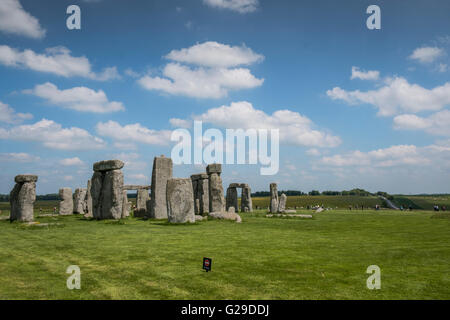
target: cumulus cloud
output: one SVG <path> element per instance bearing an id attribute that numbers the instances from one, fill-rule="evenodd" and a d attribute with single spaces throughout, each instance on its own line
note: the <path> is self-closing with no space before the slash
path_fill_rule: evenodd
<path id="1" fill-rule="evenodd" d="M 445 54 L 445 52 L 443 49 L 436 47 L 422 47 L 414 50 L 412 54 L 409 57 L 410 59 L 415 60 L 421 63 L 430 63 L 434 61 Z"/>
<path id="2" fill-rule="evenodd" d="M 280 142 L 288 144 L 300 146 L 321 147 L 335 147 L 341 143 L 341 139 L 328 133 L 314 129 L 314 124 L 310 119 L 297 112 L 286 110 L 280 110 L 276 111 L 270 115 L 261 110 L 255 109 L 251 103 L 243 101 L 241 102 L 234 102 L 227 106 L 210 109 L 205 113 L 194 117 L 195 120 L 199 120 L 229 129 L 279 129 L 280 137 Z"/>
<path id="3" fill-rule="evenodd" d="M 45 37 L 46 30 L 41 27 L 37 18 L 34 17 L 24 10 L 19 0 L 2 0 L 0 3 L 0 31 L 9 34 L 19 35 L 38 39 Z"/>
<path id="4" fill-rule="evenodd" d="M 18 163 L 16 162 L 23 163 L 36 162 L 40 160 L 41 159 L 37 156 L 31 155 L 27 153 L 0 153 L 0 162 L 9 162 Z"/>
<path id="5" fill-rule="evenodd" d="M 16 141 L 37 142 L 48 148 L 62 150 L 93 150 L 105 147 L 105 142 L 101 139 L 92 135 L 85 130 L 78 127 L 64 128 L 59 124 L 51 120 L 43 119 L 42 120 L 33 124 L 16 126 L 9 129 L 0 128 L 0 139 L 4 139 Z"/>
<path id="6" fill-rule="evenodd" d="M 84 163 L 80 158 L 76 157 L 72 158 L 69 158 L 63 159 L 59 161 L 59 164 L 65 166 L 79 166 L 84 165 Z"/>
<path id="7" fill-rule="evenodd" d="M 444 136 L 450 136 L 450 110 L 443 110 L 426 117 L 420 117 L 416 115 L 412 114 L 405 114 L 394 117 L 394 128 L 401 130 L 422 130 L 430 134 Z"/>
<path id="8" fill-rule="evenodd" d="M 25 120 L 31 119 L 34 117 L 29 113 L 16 113 L 14 109 L 12 108 L 7 104 L 5 104 L 0 101 L 0 122 L 4 122 L 10 124 L 17 124 L 22 122 Z"/>
<path id="9" fill-rule="evenodd" d="M 226 9 L 238 12 L 244 14 L 244 13 L 248 13 L 256 11 L 259 5 L 259 1 L 257 0 L 203 0 L 203 2 L 209 6 L 216 8 L 222 9 Z"/>
<path id="10" fill-rule="evenodd" d="M 353 79 L 368 80 L 378 80 L 380 75 L 379 71 L 371 70 L 369 71 L 361 70 L 357 67 L 353 66 L 352 69 L 352 74 L 350 79 L 353 80 Z"/>
<path id="11" fill-rule="evenodd" d="M 346 154 L 323 157 L 320 161 L 322 164 L 339 167 L 365 166 L 376 167 L 388 167 L 408 165 L 422 165 L 429 164 L 431 161 L 426 151 L 431 147 L 419 148 L 414 145 L 397 145 L 387 148 L 374 150 L 368 152 L 354 151 Z"/>
<path id="12" fill-rule="evenodd" d="M 233 47 L 215 42 L 207 42 L 202 44 L 198 44 L 186 49 L 174 50 L 169 53 L 166 58 L 173 61 L 168 63 L 163 69 L 162 73 L 162 77 L 147 75 L 139 79 L 138 82 L 142 87 L 148 90 L 155 90 L 174 95 L 180 95 L 198 98 L 221 98 L 227 96 L 229 91 L 255 88 L 263 85 L 264 79 L 259 79 L 254 76 L 248 68 L 237 67 L 241 65 L 247 65 L 258 62 L 263 61 L 263 56 L 255 53 L 250 49 L 244 46 L 238 47 Z M 181 63 L 187 63 L 195 66 L 189 66 Z"/>
<path id="13" fill-rule="evenodd" d="M 377 89 L 364 92 L 359 90 L 351 91 L 347 91 L 338 87 L 332 89 L 327 91 L 327 95 L 334 100 L 341 100 L 351 105 L 364 104 L 370 104 L 378 108 L 378 114 L 382 116 L 391 116 L 402 112 L 415 113 L 423 111 L 437 111 L 450 104 L 450 83 L 430 89 L 425 88 L 417 84 L 411 84 L 405 79 L 401 77 L 387 78 L 384 85 Z"/>
<path id="14" fill-rule="evenodd" d="M 192 124 L 192 121 L 183 119 L 175 118 L 171 118 L 169 121 L 172 126 L 178 128 L 187 128 L 185 129 L 191 128 Z"/>
<path id="15" fill-rule="evenodd" d="M 101 90 L 96 91 L 86 87 L 76 87 L 64 90 L 59 90 L 56 85 L 48 82 L 40 85 L 36 85 L 33 89 L 23 91 L 26 93 L 35 95 L 48 101 L 48 103 L 65 108 L 83 112 L 102 113 L 108 113 L 126 110 L 121 102 L 109 101 L 105 93 Z"/>
<path id="16" fill-rule="evenodd" d="M 171 131 L 165 130 L 160 131 L 149 129 L 145 127 L 138 123 L 123 126 L 118 123 L 114 121 L 110 121 L 106 122 L 101 122 L 97 124 L 96 129 L 99 135 L 110 138 L 116 141 L 121 142 L 136 142 L 143 143 L 151 145 L 167 145 L 170 141 Z"/>
<path id="17" fill-rule="evenodd" d="M 242 65 L 249 65 L 261 62 L 264 60 L 264 56 L 256 53 L 251 49 L 244 45 L 240 46 L 231 46 L 212 41 L 208 41 L 201 44 L 197 44 L 191 47 L 178 50 L 173 50 L 164 57 L 167 59 L 182 63 L 194 64 L 199 66 L 225 68 L 234 67 Z"/>
<path id="18" fill-rule="evenodd" d="M 85 57 L 75 57 L 70 54 L 70 50 L 62 46 L 46 49 L 45 53 L 39 54 L 29 49 L 22 51 L 10 47 L 6 45 L 0 45 L 0 63 L 6 66 L 27 69 L 40 72 L 49 73 L 59 76 L 66 77 L 72 77 L 77 76 L 102 81 L 116 79 L 120 77 L 117 71 L 116 67 L 105 68 L 102 72 L 98 73 L 93 72 L 89 60 Z"/>

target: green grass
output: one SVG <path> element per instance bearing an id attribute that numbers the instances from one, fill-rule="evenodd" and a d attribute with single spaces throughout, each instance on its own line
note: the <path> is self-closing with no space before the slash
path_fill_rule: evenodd
<path id="1" fill-rule="evenodd" d="M 22 224 L 0 221 L 0 299 L 450 299 L 450 219 L 428 212 L 368 211 L 356 211 L 334 210 L 315 215 L 313 219 L 301 219 L 265 218 L 262 211 L 250 214 L 242 214 L 243 224 L 214 220 L 188 225 L 171 225 L 163 221 L 145 221 L 133 218 L 117 221 L 89 221 L 77 216 L 36 218 L 41 223 L 60 223 L 46 227 L 27 227 Z M 81 290 L 67 290 L 65 269 L 70 265 L 77 265 L 82 269 Z M 367 290 L 365 268 L 374 264 L 381 268 L 381 290 Z M 203 256 L 213 258 L 212 273 L 200 270 Z M 43 202 L 35 206 L 48 207 Z"/>
<path id="2" fill-rule="evenodd" d="M 383 201 L 377 197 L 373 196 L 323 196 L 325 195 L 313 196 L 306 195 L 302 196 L 287 196 L 287 206 L 293 208 L 297 205 L 297 208 L 305 208 L 309 205 L 310 206 L 323 205 L 326 207 L 334 208 L 347 209 L 351 204 L 352 208 L 356 206 L 361 207 L 363 204 L 365 208 L 374 208 L 377 203 L 380 207 L 383 203 Z M 256 208 L 257 205 L 260 208 L 268 208 L 270 200 L 269 197 L 252 197 L 253 206 Z"/>

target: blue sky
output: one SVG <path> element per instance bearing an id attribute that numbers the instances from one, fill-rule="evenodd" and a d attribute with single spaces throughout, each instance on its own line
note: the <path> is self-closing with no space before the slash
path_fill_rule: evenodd
<path id="1" fill-rule="evenodd" d="M 253 190 L 268 190 L 269 182 L 279 182 L 279 189 L 312 190 L 339 190 L 359 187 L 374 191 L 381 190 L 394 193 L 448 193 L 450 177 L 450 26 L 448 1 L 286 1 L 240 0 L 129 1 L 113 0 L 59 1 L 3 0 L 0 7 L 0 193 L 9 193 L 16 174 L 34 173 L 39 175 L 38 193 L 55 193 L 61 187 L 83 187 L 92 174 L 92 162 L 118 157 L 127 163 L 124 170 L 126 183 L 150 184 L 153 156 L 171 153 L 170 132 L 180 126 L 189 126 L 193 119 L 202 118 L 205 126 L 223 129 L 239 126 L 280 127 L 280 172 L 274 176 L 260 176 L 258 165 L 224 165 L 223 183 L 249 182 Z M 368 30 L 366 9 L 371 3 L 381 7 L 381 30 Z M 74 3 L 81 8 L 81 30 L 68 30 L 66 8 Z M 190 165 L 178 165 L 174 171 L 176 176 L 184 177 L 204 169 Z M 227 117 L 218 117 L 219 107 L 227 111 Z"/>

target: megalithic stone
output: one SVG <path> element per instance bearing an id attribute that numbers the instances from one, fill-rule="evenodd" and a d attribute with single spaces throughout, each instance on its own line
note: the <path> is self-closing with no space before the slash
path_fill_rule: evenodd
<path id="1" fill-rule="evenodd" d="M 154 158 L 152 174 L 151 192 L 151 196 L 150 217 L 157 219 L 167 219 L 168 217 L 167 209 L 166 190 L 167 181 L 172 178 L 173 174 L 173 164 L 172 159 L 162 156 L 160 157 L 156 157 Z"/>
<path id="2" fill-rule="evenodd" d="M 225 211 L 226 204 L 225 201 L 222 183 L 222 180 L 220 176 L 221 172 L 221 164 L 211 164 L 207 166 L 207 172 L 209 179 L 209 212 L 221 212 Z"/>
<path id="3" fill-rule="evenodd" d="M 180 178 L 174 179 L 172 178 L 167 181 L 166 187 L 166 191 L 168 219 L 169 223 L 178 223 L 195 222 L 194 205 L 194 200 L 192 182 L 190 178 L 186 178 L 184 179 Z"/>
<path id="4" fill-rule="evenodd" d="M 236 208 L 234 209 L 238 208 L 238 195 L 237 188 L 233 187 L 228 187 L 226 195 L 226 209 L 227 211 L 231 208 L 230 207 Z"/>
<path id="5" fill-rule="evenodd" d="M 149 199 L 150 201 L 149 191 L 145 189 L 138 189 L 137 191 L 136 204 L 136 209 L 134 215 L 136 217 L 146 217 L 150 215 L 147 211 L 147 203 Z"/>
<path id="6" fill-rule="evenodd" d="M 278 211 L 279 200 L 278 197 L 277 184 L 275 183 L 271 183 L 270 186 L 270 212 L 273 213 L 277 213 Z"/>
<path id="7" fill-rule="evenodd" d="M 72 194 L 72 190 L 73 189 L 65 187 L 67 188 L 61 188 L 59 191 L 60 202 L 59 203 L 59 214 L 62 215 L 72 215 L 74 211 L 74 206 Z"/>
<path id="8" fill-rule="evenodd" d="M 36 183 L 39 178 L 35 175 L 19 175 L 14 178 L 16 183 L 10 194 L 10 203 L 11 207 L 10 212 L 10 221 L 14 221 L 16 220 L 26 222 L 30 222 L 34 220 L 34 205 L 36 198 Z"/>
<path id="9" fill-rule="evenodd" d="M 195 214 L 203 215 L 209 212 L 209 191 L 208 174 L 204 173 L 197 174 L 191 175 L 191 181 L 192 179 L 194 197 L 195 203 L 194 201 L 195 207 Z"/>
<path id="10" fill-rule="evenodd" d="M 88 180 L 87 186 L 87 190 L 85 198 L 85 217 L 92 218 L 93 216 L 93 208 L 91 192 L 91 180 Z"/>
<path id="11" fill-rule="evenodd" d="M 122 213 L 122 218 L 126 218 L 127 217 L 130 215 L 130 208 L 131 210 L 128 200 L 128 195 L 127 190 L 123 190 L 123 196 Z"/>
<path id="12" fill-rule="evenodd" d="M 279 203 L 278 210 L 279 213 L 283 213 L 286 209 L 287 196 L 283 193 L 282 193 L 279 199 Z"/>
<path id="13" fill-rule="evenodd" d="M 123 201 L 123 174 L 121 169 L 125 164 L 119 160 L 108 160 L 95 163 L 93 167 L 94 171 L 91 181 L 91 191 L 93 210 L 93 217 L 96 219 L 119 219 L 122 217 Z"/>
<path id="14" fill-rule="evenodd" d="M 73 212 L 77 214 L 84 214 L 84 213 L 86 209 L 86 204 L 85 199 L 86 197 L 87 189 L 81 188 L 76 188 L 73 197 L 73 203 L 74 207 Z"/>
<path id="15" fill-rule="evenodd" d="M 253 210 L 251 194 L 251 189 L 249 186 L 245 186 L 242 188 L 241 201 L 241 211 L 244 212 L 252 212 Z"/>

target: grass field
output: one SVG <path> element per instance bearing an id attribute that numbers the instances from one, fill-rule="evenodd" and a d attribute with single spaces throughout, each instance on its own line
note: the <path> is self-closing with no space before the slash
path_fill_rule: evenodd
<path id="1" fill-rule="evenodd" d="M 263 211 L 242 215 L 244 223 L 211 220 L 190 225 L 171 225 L 162 221 L 145 221 L 133 218 L 117 221 L 89 221 L 79 216 L 36 218 L 40 222 L 60 223 L 49 227 L 39 227 L 0 221 L 0 299 L 450 299 L 450 218 L 449 214 L 417 211 L 412 212 L 357 210 L 333 210 L 314 215 L 314 219 L 266 218 Z M 369 265 L 378 265 L 381 269 L 381 290 L 368 290 L 366 286 L 366 270 Z M 81 269 L 81 290 L 68 290 L 66 268 L 70 265 L 78 265 Z M 204 256 L 213 258 L 212 272 L 206 273 L 200 268 Z M 52 208 L 55 203 L 37 203 L 35 207 Z M 2 204 L 2 215 L 7 214 L 7 204 Z"/>
<path id="2" fill-rule="evenodd" d="M 303 195 L 305 196 L 287 196 L 287 206 L 293 208 L 297 205 L 297 208 L 306 208 L 309 204 L 309 206 L 324 205 L 324 207 L 346 209 L 351 205 L 353 207 L 357 206 L 361 207 L 363 204 L 365 208 L 374 208 L 377 204 L 381 206 L 383 202 L 380 198 L 373 196 L 327 196 L 323 195 L 315 196 Z M 269 197 L 252 197 L 253 205 L 254 207 L 258 206 L 260 208 L 268 208 L 270 200 Z"/>

